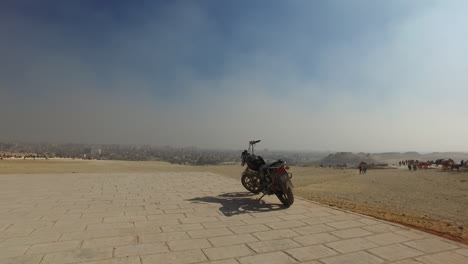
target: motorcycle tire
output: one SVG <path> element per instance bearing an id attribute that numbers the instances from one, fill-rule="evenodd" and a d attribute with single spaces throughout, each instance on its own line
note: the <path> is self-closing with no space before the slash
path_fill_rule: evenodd
<path id="1" fill-rule="evenodd" d="M 260 191 L 259 181 L 258 176 L 254 176 L 246 174 L 243 174 L 241 180 L 242 184 L 246 190 L 255 194 L 258 194 Z"/>
<path id="2" fill-rule="evenodd" d="M 278 198 L 283 204 L 284 206 L 289 207 L 294 203 L 294 196 L 291 188 L 288 188 L 286 193 L 281 192 L 276 194 Z"/>

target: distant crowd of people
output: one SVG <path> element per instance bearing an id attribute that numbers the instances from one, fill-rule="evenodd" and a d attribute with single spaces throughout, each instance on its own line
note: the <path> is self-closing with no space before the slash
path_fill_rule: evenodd
<path id="1" fill-rule="evenodd" d="M 466 166 L 466 162 L 463 160 L 461 160 L 460 164 L 456 164 L 453 159 L 448 158 L 450 159 L 440 159 L 433 161 L 427 161 L 411 160 L 407 160 L 399 161 L 399 166 L 407 166 L 409 170 L 415 171 L 419 168 L 426 169 L 431 166 L 433 165 L 438 166 L 442 166 L 442 169 L 452 169 L 450 170 L 457 169 L 457 170 L 461 167 L 462 167 Z"/>

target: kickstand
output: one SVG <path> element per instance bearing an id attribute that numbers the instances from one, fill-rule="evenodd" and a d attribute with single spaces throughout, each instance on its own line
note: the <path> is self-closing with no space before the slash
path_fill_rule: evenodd
<path id="1" fill-rule="evenodd" d="M 267 194 L 263 194 L 260 198 L 257 199 L 260 200 Z"/>

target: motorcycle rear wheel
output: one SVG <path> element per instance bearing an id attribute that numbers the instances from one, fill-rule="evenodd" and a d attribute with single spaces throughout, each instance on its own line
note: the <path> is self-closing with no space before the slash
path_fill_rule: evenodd
<path id="1" fill-rule="evenodd" d="M 257 175 L 249 174 L 243 174 L 241 180 L 242 184 L 246 190 L 247 189 L 250 192 L 256 194 L 260 192 L 260 179 Z"/>
<path id="2" fill-rule="evenodd" d="M 284 206 L 289 207 L 294 203 L 294 196 L 291 188 L 288 187 L 286 193 L 281 192 L 277 193 L 276 194 L 278 198 L 283 204 Z"/>

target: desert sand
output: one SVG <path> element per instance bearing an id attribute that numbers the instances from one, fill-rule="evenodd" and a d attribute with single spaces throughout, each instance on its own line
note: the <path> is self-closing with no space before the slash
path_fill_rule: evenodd
<path id="1" fill-rule="evenodd" d="M 436 169 L 412 171 L 401 169 L 369 170 L 366 175 L 360 175 L 355 169 L 343 169 L 304 167 L 291 167 L 296 195 L 310 200 L 410 226 L 468 244 L 468 172 L 445 172 Z M 0 174 L 30 174 L 53 173 L 103 173 L 126 172 L 210 172 L 233 178 L 240 179 L 240 174 L 244 168 L 239 165 L 199 166 L 193 166 L 175 165 L 163 162 L 111 161 L 59 160 L 0 160 Z"/>

